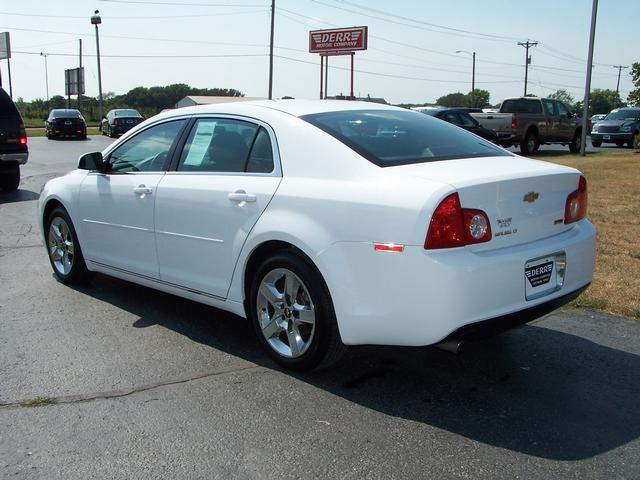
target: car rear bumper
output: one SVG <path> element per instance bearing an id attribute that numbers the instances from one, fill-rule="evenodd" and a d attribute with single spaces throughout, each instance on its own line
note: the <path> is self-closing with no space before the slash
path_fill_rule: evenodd
<path id="1" fill-rule="evenodd" d="M 465 248 L 426 251 L 422 246 L 406 246 L 403 253 L 374 252 L 372 244 L 361 242 L 339 242 L 326 249 L 317 260 L 331 293 L 343 342 L 350 345 L 370 344 L 420 346 L 435 344 L 467 326 L 505 317 L 515 326 L 520 323 L 513 318 L 521 318 L 524 323 L 536 317 L 531 314 L 542 315 L 570 300 L 571 295 L 586 287 L 592 280 L 595 256 L 595 229 L 589 221 L 583 220 L 567 231 L 546 239 L 493 251 L 475 252 Z M 561 251 L 566 257 L 566 273 L 561 287 L 527 300 L 524 274 L 525 264 L 533 259 L 548 256 Z"/>
<path id="2" fill-rule="evenodd" d="M 5 162 L 16 162 L 21 165 L 27 163 L 28 157 L 28 152 L 20 152 L 18 153 L 10 153 L 0 154 L 0 162 L 4 163 Z"/>

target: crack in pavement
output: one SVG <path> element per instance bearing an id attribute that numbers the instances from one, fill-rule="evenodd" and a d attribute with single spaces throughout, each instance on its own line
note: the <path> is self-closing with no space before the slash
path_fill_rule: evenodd
<path id="1" fill-rule="evenodd" d="M 265 368 L 257 365 L 251 365 L 242 367 L 232 367 L 220 369 L 192 376 L 148 384 L 133 388 L 88 394 L 70 395 L 54 397 L 46 397 L 38 396 L 34 398 L 8 402 L 4 401 L 0 401 L 0 410 L 4 409 L 23 408 L 31 408 L 70 404 L 85 403 L 97 400 L 104 400 L 124 397 L 135 394 L 163 387 L 187 383 L 198 380 L 211 377 L 221 376 L 233 373 L 244 372 L 263 369 L 266 370 Z M 44 398 L 45 402 L 41 402 Z M 40 400 L 41 404 L 37 404 Z"/>

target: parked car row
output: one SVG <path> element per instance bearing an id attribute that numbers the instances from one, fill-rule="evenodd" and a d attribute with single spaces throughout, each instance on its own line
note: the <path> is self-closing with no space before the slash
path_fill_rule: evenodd
<path id="1" fill-rule="evenodd" d="M 640 108 L 636 107 L 626 107 L 613 110 L 603 118 L 594 123 L 591 133 L 591 142 L 594 147 L 598 147 L 605 143 L 615 143 L 619 148 L 627 144 L 632 148 L 640 149 Z"/>
<path id="2" fill-rule="evenodd" d="M 52 109 L 45 121 L 46 135 L 48 139 L 67 138 L 74 138 L 87 139 L 87 127 L 86 122 L 80 111 L 76 109 Z M 143 118 L 137 110 L 131 109 L 114 109 L 109 111 L 100 124 L 100 130 L 101 134 L 114 138 L 128 131 L 139 123 L 143 121 Z"/>

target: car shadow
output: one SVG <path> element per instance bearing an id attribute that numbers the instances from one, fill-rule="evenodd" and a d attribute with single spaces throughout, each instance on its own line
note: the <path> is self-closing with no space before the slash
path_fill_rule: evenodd
<path id="1" fill-rule="evenodd" d="M 4 204 L 20 202 L 36 200 L 39 198 L 39 194 L 33 191 L 20 189 L 12 191 L 5 191 L 0 189 L 0 204 Z"/>
<path id="2" fill-rule="evenodd" d="M 249 322 L 227 312 L 98 274 L 90 287 L 78 288 L 81 292 L 139 316 L 131 327 L 142 328 L 159 325 L 199 343 L 283 373 L 369 409 L 391 416 L 436 427 L 482 443 L 543 458 L 566 461 L 590 458 L 636 440 L 640 434 L 638 403 L 640 396 L 640 356 L 596 343 L 582 337 L 539 326 L 525 326 L 489 340 L 466 344 L 464 354 L 457 356 L 431 348 L 365 347 L 351 348 L 341 362 L 329 369 L 301 374 L 284 371 L 262 352 Z"/>

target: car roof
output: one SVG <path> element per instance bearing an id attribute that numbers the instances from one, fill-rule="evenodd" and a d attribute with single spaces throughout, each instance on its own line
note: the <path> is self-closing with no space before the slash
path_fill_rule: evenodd
<path id="1" fill-rule="evenodd" d="M 164 118 L 168 118 L 186 114 L 239 114 L 260 116 L 260 112 L 269 109 L 298 117 L 313 114 L 342 111 L 361 110 L 385 110 L 408 111 L 407 109 L 369 102 L 340 100 L 266 100 L 213 104 L 179 108 L 158 115 Z"/>
<path id="2" fill-rule="evenodd" d="M 80 111 L 76 109 L 54 109 L 50 112 L 52 113 L 63 114 L 80 114 Z"/>

